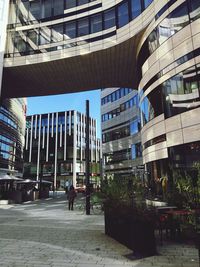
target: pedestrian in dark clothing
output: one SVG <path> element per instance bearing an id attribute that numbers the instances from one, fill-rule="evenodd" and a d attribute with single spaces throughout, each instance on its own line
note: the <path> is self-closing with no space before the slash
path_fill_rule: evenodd
<path id="1" fill-rule="evenodd" d="M 73 210 L 73 208 L 74 200 L 77 195 L 73 186 L 70 186 L 70 188 L 67 196 L 68 202 L 68 204 L 69 210 Z"/>

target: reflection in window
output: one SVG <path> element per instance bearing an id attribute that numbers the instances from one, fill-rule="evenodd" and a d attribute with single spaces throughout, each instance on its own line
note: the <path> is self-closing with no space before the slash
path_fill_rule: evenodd
<path id="1" fill-rule="evenodd" d="M 85 18 L 78 21 L 78 36 L 83 36 L 89 34 L 89 22 L 88 18 Z"/>
<path id="2" fill-rule="evenodd" d="M 135 143 L 137 144 L 133 144 L 131 147 L 131 159 L 133 160 L 139 157 L 142 157 L 142 150 L 141 143 Z"/>
<path id="3" fill-rule="evenodd" d="M 44 0 L 42 1 L 42 5 L 41 7 L 42 13 L 41 17 L 44 18 L 51 17 L 52 13 L 51 15 L 52 7 L 52 1 L 50 0 Z"/>
<path id="4" fill-rule="evenodd" d="M 57 0 L 55 1 L 54 2 L 54 7 L 53 12 L 54 10 L 54 16 L 58 15 L 63 13 L 64 9 L 64 4 L 63 0 Z"/>
<path id="5" fill-rule="evenodd" d="M 138 119 L 135 120 L 130 123 L 130 134 L 133 135 L 139 132 L 139 124 Z"/>
<path id="6" fill-rule="evenodd" d="M 16 52 L 25 52 L 26 50 L 26 43 L 22 38 L 19 32 L 16 32 L 15 35 L 15 44 Z"/>
<path id="7" fill-rule="evenodd" d="M 190 16 L 191 20 L 194 20 L 200 17 L 200 1 L 198 0 L 190 0 Z"/>
<path id="8" fill-rule="evenodd" d="M 70 22 L 65 24 L 65 29 L 64 33 L 65 35 L 65 39 L 74 38 L 76 37 L 76 22 L 74 21 L 75 22 Z"/>
<path id="9" fill-rule="evenodd" d="M 47 27 L 42 27 L 44 28 L 40 28 L 39 43 L 39 45 L 42 45 L 50 43 L 51 37 L 51 30 Z"/>
<path id="10" fill-rule="evenodd" d="M 39 20 L 40 18 L 41 11 L 40 6 L 40 0 L 35 0 L 37 1 L 31 1 L 30 4 L 30 8 L 29 19 L 32 20 Z"/>
<path id="11" fill-rule="evenodd" d="M 34 45 L 38 46 L 39 43 L 38 36 L 37 32 L 34 30 L 29 30 L 27 34 L 27 41 L 29 44 L 29 50 L 33 50 L 33 47 L 31 42 L 33 42 Z"/>
<path id="12" fill-rule="evenodd" d="M 58 42 L 63 40 L 63 24 L 55 24 L 57 25 L 53 25 L 52 28 L 52 41 L 54 42 Z"/>
<path id="13" fill-rule="evenodd" d="M 128 6 L 128 2 L 126 2 L 124 3 L 118 7 L 118 26 L 119 28 L 125 25 L 129 22 L 129 17 Z"/>
<path id="14" fill-rule="evenodd" d="M 99 15 L 92 16 L 91 19 L 91 33 L 94 33 L 102 30 L 102 14 L 97 14 Z"/>
<path id="15" fill-rule="evenodd" d="M 115 10 L 114 8 L 107 11 L 105 11 L 104 16 L 104 29 L 107 29 L 115 26 Z"/>
<path id="16" fill-rule="evenodd" d="M 88 0 L 78 0 L 78 5 L 82 5 L 88 3 L 90 1 Z"/>
<path id="17" fill-rule="evenodd" d="M 161 45 L 164 42 L 171 36 L 171 28 L 170 21 L 167 17 L 166 20 L 165 18 L 157 28 L 158 33 L 158 37 L 160 38 L 157 39 L 159 44 Z"/>
<path id="18" fill-rule="evenodd" d="M 65 0 L 66 5 L 65 3 L 67 9 L 70 8 L 76 7 L 76 0 Z"/>
<path id="19" fill-rule="evenodd" d="M 147 8 L 153 1 L 154 0 L 144 0 L 144 7 Z"/>
<path id="20" fill-rule="evenodd" d="M 141 0 L 131 0 L 131 9 L 132 19 L 137 17 L 137 16 L 141 14 Z"/>
<path id="21" fill-rule="evenodd" d="M 188 4 L 184 3 L 181 5 L 173 11 L 172 11 L 168 17 L 170 18 L 171 24 L 171 33 L 172 35 L 179 31 L 180 30 L 184 27 L 189 24 L 189 19 L 187 5 Z"/>

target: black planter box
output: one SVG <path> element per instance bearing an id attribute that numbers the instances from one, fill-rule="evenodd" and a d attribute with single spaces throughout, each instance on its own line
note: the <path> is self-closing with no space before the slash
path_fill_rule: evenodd
<path id="1" fill-rule="evenodd" d="M 137 258 L 151 256 L 156 254 L 156 242 L 154 232 L 154 222 L 148 219 L 148 215 L 146 218 L 137 214 L 134 215 L 134 210 L 133 212 L 129 210 L 127 213 L 123 212 L 115 212 L 117 211 L 112 212 L 112 210 L 105 208 L 105 234 L 111 237 L 129 248 L 133 251 L 134 256 L 139 257 Z"/>

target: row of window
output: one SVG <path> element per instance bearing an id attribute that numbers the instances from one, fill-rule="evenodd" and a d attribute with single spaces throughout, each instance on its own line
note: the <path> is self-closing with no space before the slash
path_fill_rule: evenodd
<path id="1" fill-rule="evenodd" d="M 177 60 L 167 66 L 151 78 L 148 82 L 143 88 L 140 92 L 139 97 L 141 98 L 144 92 L 155 82 L 161 77 L 164 75 L 173 68 L 174 68 L 200 55 L 200 48 L 198 48 L 194 50 L 177 59 Z"/>
<path id="2" fill-rule="evenodd" d="M 0 143 L 0 150 L 1 152 L 0 153 L 4 152 L 12 154 L 11 155 L 11 157 L 13 153 L 14 155 L 14 146 L 6 144 L 7 143 L 1 142 Z"/>
<path id="3" fill-rule="evenodd" d="M 105 133 L 102 134 L 102 142 L 104 143 L 120 139 L 126 137 L 130 136 L 130 129 L 129 125 L 122 127 L 109 132 Z"/>
<path id="4" fill-rule="evenodd" d="M 23 3 L 19 3 L 15 6 L 16 10 L 16 16 L 18 19 L 16 22 L 14 16 L 11 20 L 11 23 L 20 23 L 24 24 L 29 21 L 40 20 L 47 18 L 55 17 L 59 15 L 64 15 L 64 10 L 80 5 L 95 1 L 96 0 L 37 0 L 31 1 L 25 0 L 21 2 Z M 126 18 L 123 20 L 129 20 L 129 15 L 131 18 L 135 18 L 137 16 L 154 1 L 152 0 L 126 0 L 121 4 L 119 4 L 119 15 L 126 15 Z M 89 7 L 83 10 L 85 11 L 89 11 Z M 80 10 L 79 13 L 84 11 Z"/>
<path id="5" fill-rule="evenodd" d="M 110 153 L 104 154 L 104 160 L 106 165 L 115 164 L 113 163 L 118 163 L 122 162 L 126 160 L 130 160 L 131 158 L 131 149 L 129 148 L 127 149 L 121 150 Z"/>
<path id="6" fill-rule="evenodd" d="M 100 13 L 69 22 L 57 24 L 55 25 L 43 28 L 38 28 L 30 30 L 20 32 L 10 32 L 8 35 L 8 42 L 7 53 L 6 57 L 13 53 L 21 52 L 21 53 L 30 51 L 37 50 L 39 45 L 42 45 L 59 42 L 82 36 L 102 31 L 110 28 L 116 26 L 119 28 L 125 25 L 140 14 L 142 10 L 142 6 L 140 0 L 133 0 L 129 1 L 127 0 L 115 7 Z M 151 1 L 145 1 L 144 6 L 147 6 Z M 68 44 L 68 47 L 74 46 L 76 44 Z M 37 47 L 35 50 L 35 44 Z M 34 47 L 32 44 L 33 41 Z M 64 47 L 59 48 L 63 49 Z"/>
<path id="7" fill-rule="evenodd" d="M 17 129 L 17 125 L 15 121 L 14 121 L 9 117 L 3 113 L 1 113 L 1 107 L 0 109 L 0 121 L 1 121 L 6 124 L 6 125 L 14 128 Z"/>
<path id="8" fill-rule="evenodd" d="M 164 113 L 166 118 L 179 114 L 186 111 L 197 107 L 200 100 L 199 94 L 200 82 L 200 63 L 183 71 L 167 80 L 156 88 L 146 97 L 142 101 L 140 106 L 142 122 L 142 127 L 148 122 L 163 113 Z M 178 99 L 176 96 L 178 95 L 182 97 Z"/>
<path id="9" fill-rule="evenodd" d="M 68 112 L 66 118 L 66 123 L 69 125 L 71 121 L 71 124 L 74 124 L 74 116 L 72 111 L 71 115 L 70 117 Z M 65 123 L 65 115 L 61 113 L 62 114 L 58 114 L 58 124 L 63 124 L 64 127 Z M 81 121 L 81 115 L 82 117 L 82 123 L 84 118 L 85 121 L 86 119 L 85 115 L 82 115 L 78 113 L 76 117 L 77 126 L 78 125 L 80 125 Z M 47 116 L 41 118 L 41 126 L 48 126 L 48 118 Z M 34 116 L 33 123 L 33 127 L 39 127 L 40 120 L 38 115 L 37 120 L 37 126 L 36 123 L 36 119 Z M 29 117 L 27 117 L 26 124 L 26 128 L 31 128 L 31 118 Z M 96 121 L 93 119 L 89 118 L 90 127 L 91 129 L 91 123 L 93 128 L 94 127 L 96 126 Z M 50 114 L 49 119 L 49 124 L 51 127 L 52 123 L 52 114 Z M 55 127 L 56 123 L 56 114 L 54 114 L 53 120 L 53 124 Z"/>
<path id="10" fill-rule="evenodd" d="M 166 141 L 166 134 L 162 135 L 161 135 L 152 139 L 148 141 L 143 144 L 143 148 L 145 149 L 153 145 Z"/>
<path id="11" fill-rule="evenodd" d="M 104 161 L 106 165 L 114 164 L 116 163 L 118 164 L 124 162 L 122 161 L 130 160 L 134 160 L 138 158 L 142 157 L 142 148 L 141 143 L 135 143 L 137 144 L 132 144 L 131 148 L 126 149 L 122 150 L 114 151 L 116 152 L 108 153 L 104 154 Z"/>
<path id="12" fill-rule="evenodd" d="M 14 145 L 15 142 L 7 136 L 7 137 L 1 134 L 0 135 L 0 142 L 4 142 L 10 144 L 10 145 Z"/>
<path id="13" fill-rule="evenodd" d="M 116 140 L 127 137 L 131 135 L 137 134 L 140 130 L 140 124 L 139 119 L 136 119 L 132 121 L 131 120 L 130 124 L 120 128 L 102 134 L 102 142 L 104 143 Z"/>
<path id="14" fill-rule="evenodd" d="M 124 103 L 120 105 L 121 106 L 107 113 L 103 114 L 101 120 L 102 118 L 102 122 L 104 122 L 114 118 L 114 117 L 118 116 L 123 112 L 135 106 L 138 107 L 138 95 L 135 95 L 134 97 Z"/>
<path id="15" fill-rule="evenodd" d="M 36 0 L 32 1 L 26 0 L 21 0 L 21 3 L 18 3 L 15 7 L 16 16 L 18 19 L 16 22 L 14 17 L 12 18 L 11 23 L 19 23 L 21 22 L 23 24 L 29 21 L 40 20 L 50 17 L 59 15 L 64 14 L 64 10 L 85 4 L 86 4 L 90 2 L 94 2 L 96 0 Z"/>
<path id="16" fill-rule="evenodd" d="M 125 96 L 134 90 L 130 88 L 121 88 L 117 90 L 110 94 L 106 96 L 101 99 L 101 105 L 102 105 L 106 104 L 110 102 L 113 102 Z"/>

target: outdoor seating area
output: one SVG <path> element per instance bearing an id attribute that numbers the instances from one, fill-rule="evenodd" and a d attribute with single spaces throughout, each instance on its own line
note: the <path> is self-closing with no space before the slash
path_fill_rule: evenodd
<path id="1" fill-rule="evenodd" d="M 8 203 L 12 203 L 19 204 L 28 201 L 33 201 L 38 199 L 39 198 L 48 198 L 49 196 L 49 191 L 52 183 L 49 181 L 44 180 L 38 181 L 33 180 L 29 179 L 24 179 L 10 175 L 4 175 L 0 177 L 0 200 L 4 201 L 7 200 L 5 203 L 10 204 Z"/>
<path id="2" fill-rule="evenodd" d="M 165 207 L 158 207 L 156 208 L 157 220 L 157 225 L 156 229 L 158 230 L 161 246 L 163 243 L 163 241 L 168 239 L 180 242 L 184 241 L 188 242 L 195 241 L 196 237 L 196 234 L 198 230 L 197 227 L 197 223 L 199 219 L 200 215 L 199 210 L 197 209 L 178 209 L 177 207 L 173 206 L 167 206 Z"/>

